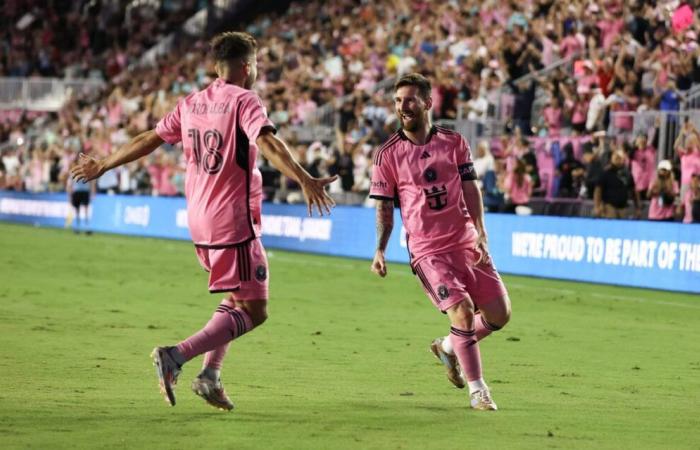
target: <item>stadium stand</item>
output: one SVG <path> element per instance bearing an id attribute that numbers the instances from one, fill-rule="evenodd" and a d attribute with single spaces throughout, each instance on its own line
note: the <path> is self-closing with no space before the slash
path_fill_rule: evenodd
<path id="1" fill-rule="evenodd" d="M 365 204 L 373 151 L 397 126 L 391 99 L 391 87 L 396 75 L 418 70 L 433 80 L 434 121 L 462 132 L 472 145 L 489 149 L 474 156 L 483 168 L 484 196 L 490 211 L 510 210 L 506 182 L 517 165 L 523 164 L 534 189 L 526 213 L 592 216 L 595 181 L 614 151 L 622 148 L 643 197 L 659 160 L 671 159 L 675 179 L 688 183 L 694 170 L 700 171 L 699 127 L 700 73 L 696 19 L 690 26 L 675 19 L 679 2 L 570 1 L 472 1 L 455 2 L 392 0 L 380 8 L 372 1 L 339 0 L 334 2 L 294 2 L 281 14 L 260 14 L 246 29 L 258 39 L 260 75 L 257 86 L 272 119 L 312 174 L 339 174 L 342 180 L 331 188 L 341 203 Z M 52 23 L 53 13 L 63 2 L 8 2 L 1 74 L 15 76 L 80 76 L 106 79 L 102 91 L 75 94 L 55 112 L 10 109 L 0 113 L 0 142 L 4 142 L 0 167 L 0 188 L 41 192 L 63 190 L 69 163 L 79 151 L 105 154 L 154 124 L 180 97 L 212 81 L 211 67 L 200 64 L 206 53 L 206 36 L 181 41 L 177 50 L 163 53 L 150 65 L 133 65 L 139 56 L 200 9 L 198 2 L 121 2 L 121 8 L 96 7 L 90 2 L 68 2 L 69 14 Z M 130 165 L 99 187 L 104 192 L 182 195 L 181 149 L 164 145 L 147 163 Z M 266 195 L 272 201 L 293 203 L 301 200 L 298 189 L 261 161 Z M 64 40 L 65 30 L 80 30 Z M 645 136 L 646 144 L 638 144 L 640 134 Z"/>

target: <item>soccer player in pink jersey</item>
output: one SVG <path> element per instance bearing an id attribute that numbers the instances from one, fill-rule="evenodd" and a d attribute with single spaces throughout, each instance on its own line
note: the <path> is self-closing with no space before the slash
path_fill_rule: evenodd
<path id="1" fill-rule="evenodd" d="M 407 232 L 406 238 L 412 268 L 433 304 L 448 316 L 451 326 L 449 336 L 433 340 L 430 348 L 446 367 L 448 378 L 456 387 L 464 388 L 464 377 L 469 388 L 471 408 L 483 410 L 497 410 L 482 375 L 479 341 L 505 325 L 509 320 L 511 312 L 509 297 L 488 253 L 481 197 L 468 145 L 460 134 L 431 124 L 428 113 L 432 105 L 430 81 L 416 73 L 402 76 L 395 84 L 395 106 L 402 128 L 375 152 L 370 197 L 377 199 L 377 247 L 371 269 L 381 277 L 387 276 L 385 252 L 393 226 L 393 207 L 395 199 L 399 201 L 402 220 Z"/>
<path id="2" fill-rule="evenodd" d="M 203 329 L 175 346 L 156 347 L 152 354 L 159 378 L 161 391 L 170 405 L 175 405 L 174 387 L 183 364 L 201 354 L 205 354 L 203 369 L 192 384 L 193 391 L 217 408 L 231 410 L 233 406 L 220 381 L 220 370 L 230 342 L 262 324 L 267 319 L 268 279 L 268 266 L 265 252 L 260 241 L 261 227 L 262 176 L 256 166 L 257 149 L 282 173 L 300 184 L 311 216 L 315 207 L 321 216 L 335 204 L 324 188 L 338 177 L 317 179 L 310 176 L 293 158 L 284 142 L 275 136 L 275 127 L 269 119 L 258 95 L 250 90 L 257 76 L 256 43 L 253 37 L 245 33 L 227 32 L 214 37 L 210 45 L 218 78 L 206 88 L 181 99 L 173 110 L 160 120 L 155 129 L 140 134 L 116 152 L 102 160 L 81 154 L 79 164 L 72 169 L 72 176 L 79 180 L 93 180 L 109 170 L 149 154 L 165 142 L 173 144 L 182 141 L 187 164 L 185 186 L 189 227 L 199 262 L 209 274 L 209 291 L 228 293 Z"/>

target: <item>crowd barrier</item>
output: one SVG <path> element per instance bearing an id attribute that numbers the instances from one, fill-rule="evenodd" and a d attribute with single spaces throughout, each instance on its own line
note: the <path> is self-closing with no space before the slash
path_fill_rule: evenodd
<path id="1" fill-rule="evenodd" d="M 518 216 L 502 214 L 488 214 L 486 218 L 492 257 L 502 273 L 700 293 L 700 225 L 539 216 Z M 337 206 L 330 217 L 307 217 L 305 206 L 265 204 L 263 208 L 263 241 L 266 247 L 358 258 L 372 258 L 375 246 L 375 212 L 371 208 Z M 151 197 L 98 195 L 94 200 L 89 229 L 99 232 L 189 240 L 184 199 Z M 63 227 L 71 209 L 67 202 L 66 194 L 26 194 L 0 191 L 0 220 L 26 223 L 41 226 Z M 387 252 L 387 259 L 394 262 L 408 262 L 405 236 L 398 210 L 395 211 L 395 227 Z"/>

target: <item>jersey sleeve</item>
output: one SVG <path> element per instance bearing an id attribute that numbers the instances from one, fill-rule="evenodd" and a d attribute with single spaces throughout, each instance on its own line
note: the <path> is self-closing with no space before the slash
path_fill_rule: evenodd
<path id="1" fill-rule="evenodd" d="M 179 100 L 175 108 L 161 119 L 157 124 L 155 130 L 159 137 L 169 144 L 174 144 L 179 142 L 182 140 L 181 133 L 181 114 L 182 100 Z"/>
<path id="2" fill-rule="evenodd" d="M 250 141 L 253 142 L 258 138 L 262 129 L 269 128 L 276 132 L 276 128 L 270 119 L 268 118 L 266 110 L 261 100 L 258 95 L 251 91 L 247 93 L 241 100 L 239 121 L 239 125 Z"/>
<path id="3" fill-rule="evenodd" d="M 369 196 L 371 198 L 381 200 L 394 200 L 396 195 L 396 178 L 388 159 L 390 158 L 383 157 L 381 163 L 374 165 L 372 169 L 371 184 Z"/>
<path id="4" fill-rule="evenodd" d="M 471 158 L 471 154 L 469 145 L 463 137 L 459 136 L 459 142 L 456 151 L 456 159 L 460 176 L 462 181 L 476 180 L 477 177 L 473 162 Z"/>

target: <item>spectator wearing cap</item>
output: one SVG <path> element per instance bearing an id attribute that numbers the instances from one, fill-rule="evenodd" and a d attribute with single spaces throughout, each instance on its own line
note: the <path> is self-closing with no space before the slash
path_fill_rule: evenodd
<path id="1" fill-rule="evenodd" d="M 683 223 L 700 223 L 700 171 L 694 173 L 691 177 L 691 181 L 688 189 L 682 197 L 678 209 L 678 215 L 683 217 Z"/>
<path id="2" fill-rule="evenodd" d="M 649 220 L 662 221 L 673 221 L 676 208 L 676 202 L 679 191 L 678 184 L 674 177 L 672 170 L 672 163 L 668 160 L 661 160 L 658 165 L 656 175 L 648 191 L 648 197 L 650 201 L 648 216 Z"/>
<path id="3" fill-rule="evenodd" d="M 633 178 L 626 166 L 626 154 L 621 150 L 616 150 L 612 154 L 610 163 L 598 181 L 597 185 L 594 192 L 594 216 L 612 219 L 621 219 L 626 217 L 626 212 L 630 196 L 632 196 L 638 217 L 640 214 L 640 203 L 637 191 L 636 191 Z"/>
<path id="4" fill-rule="evenodd" d="M 636 189 L 639 194 L 640 198 L 645 198 L 655 176 L 656 154 L 656 149 L 652 146 L 648 144 L 646 135 L 642 134 L 635 139 L 635 145 L 630 156 L 631 161 L 630 166 Z"/>

